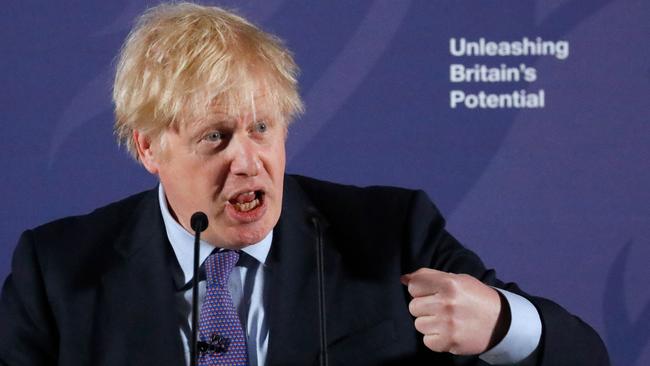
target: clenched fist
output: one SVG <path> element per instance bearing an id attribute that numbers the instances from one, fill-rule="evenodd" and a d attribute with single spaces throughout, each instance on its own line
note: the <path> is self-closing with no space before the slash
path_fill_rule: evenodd
<path id="1" fill-rule="evenodd" d="M 426 268 L 422 268 L 412 273 L 403 275 L 400 280 L 408 287 L 408 291 L 413 298 L 409 305 L 409 311 L 415 318 L 415 328 L 424 335 L 423 340 L 425 345 L 433 351 L 450 353 L 460 355 L 475 355 L 485 352 L 502 339 L 509 325 L 509 311 L 506 304 L 502 312 L 502 301 L 498 292 L 469 275 L 448 273 Z"/>

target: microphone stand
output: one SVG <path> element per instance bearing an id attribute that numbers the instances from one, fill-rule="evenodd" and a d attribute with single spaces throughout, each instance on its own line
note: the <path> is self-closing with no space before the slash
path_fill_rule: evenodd
<path id="1" fill-rule="evenodd" d="M 315 229 L 317 237 L 315 249 L 316 251 L 317 273 L 318 297 L 319 329 L 320 352 L 319 359 L 319 366 L 328 366 L 327 333 L 326 315 L 325 294 L 325 274 L 322 235 L 322 231 L 319 218 L 315 213 L 311 218 L 312 223 Z"/>
<path id="2" fill-rule="evenodd" d="M 197 366 L 198 340 L 198 314 L 199 316 L 198 301 L 199 265 L 200 239 L 200 235 L 208 226 L 208 220 L 206 215 L 202 212 L 195 212 L 191 218 L 191 227 L 195 232 L 193 266 L 192 293 L 192 310 L 191 327 L 192 331 L 190 347 L 190 366 Z"/>

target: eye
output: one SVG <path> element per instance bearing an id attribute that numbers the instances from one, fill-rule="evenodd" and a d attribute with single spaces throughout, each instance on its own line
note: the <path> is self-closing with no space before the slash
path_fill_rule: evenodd
<path id="1" fill-rule="evenodd" d="M 223 135 L 218 131 L 213 131 L 204 136 L 203 140 L 210 142 L 219 142 L 223 137 Z"/>
<path id="2" fill-rule="evenodd" d="M 267 121 L 259 121 L 254 124 L 254 131 L 259 133 L 263 133 L 267 131 L 268 130 L 268 126 L 266 122 Z"/>

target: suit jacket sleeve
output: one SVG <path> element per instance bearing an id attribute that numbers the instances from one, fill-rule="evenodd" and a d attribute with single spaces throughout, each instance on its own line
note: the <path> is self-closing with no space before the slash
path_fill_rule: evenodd
<path id="1" fill-rule="evenodd" d="M 14 254 L 12 265 L 12 273 L 5 281 L 0 302 L 0 365 L 20 366 L 25 365 L 51 365 L 57 363 L 57 334 L 55 330 L 52 313 L 49 307 L 41 271 L 42 267 L 32 241 L 31 232 L 27 231 L 21 237 Z"/>
<path id="2" fill-rule="evenodd" d="M 534 356 L 521 363 L 548 366 L 610 365 L 606 349 L 598 334 L 588 325 L 577 317 L 572 315 L 555 303 L 546 299 L 528 295 L 512 283 L 505 284 L 496 278 L 494 270 L 488 270 L 475 253 L 465 248 L 444 229 L 445 221 L 423 191 L 418 191 L 413 193 L 407 220 L 407 245 L 403 249 L 403 267 L 409 272 L 424 267 L 455 273 L 467 273 L 477 278 L 488 285 L 504 289 L 523 296 L 533 303 L 540 315 L 542 322 L 542 337 Z M 458 358 L 458 363 L 463 365 L 463 358 Z"/>

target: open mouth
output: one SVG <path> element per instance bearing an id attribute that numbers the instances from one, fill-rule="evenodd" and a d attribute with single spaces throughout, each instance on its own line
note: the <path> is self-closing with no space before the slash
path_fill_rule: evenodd
<path id="1" fill-rule="evenodd" d="M 260 190 L 252 191 L 246 192 L 239 194 L 235 197 L 229 200 L 229 202 L 237 212 L 249 212 L 255 209 L 263 204 L 264 196 L 264 192 Z"/>

